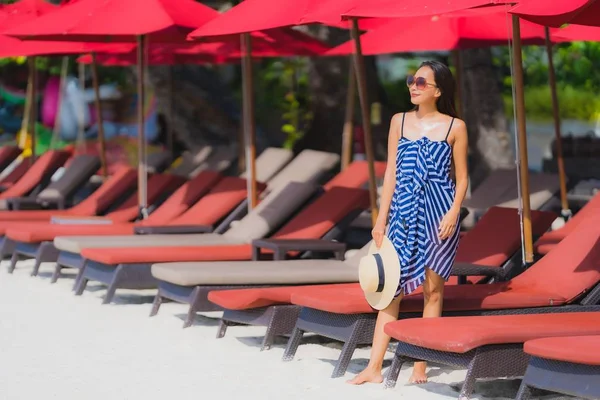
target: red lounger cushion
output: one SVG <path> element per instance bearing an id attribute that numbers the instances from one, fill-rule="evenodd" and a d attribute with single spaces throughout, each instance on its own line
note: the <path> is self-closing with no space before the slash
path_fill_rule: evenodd
<path id="1" fill-rule="evenodd" d="M 347 286 L 355 286 L 355 284 L 333 284 L 331 285 L 311 285 L 295 287 L 286 286 L 282 287 L 260 288 L 239 289 L 231 290 L 217 290 L 209 292 L 208 299 L 212 302 L 224 308 L 234 310 L 240 310 L 264 307 L 276 304 L 289 304 L 290 302 L 292 293 L 301 293 L 310 292 L 316 290 L 325 290 Z"/>
<path id="2" fill-rule="evenodd" d="M 597 349 L 600 349 L 600 336 L 570 336 L 566 337 L 557 337 L 529 340 L 524 345 L 524 349 L 525 353 L 538 357 L 548 359 L 586 365 L 600 365 L 600 354 Z"/>
<path id="3" fill-rule="evenodd" d="M 417 346 L 440 351 L 455 353 L 464 353 L 485 345 L 519 343 L 538 338 L 579 335 L 600 335 L 600 312 L 572 312 L 574 313 L 519 315 L 464 317 L 415 318 L 401 320 L 386 324 L 384 329 L 387 334 L 399 341 Z"/>

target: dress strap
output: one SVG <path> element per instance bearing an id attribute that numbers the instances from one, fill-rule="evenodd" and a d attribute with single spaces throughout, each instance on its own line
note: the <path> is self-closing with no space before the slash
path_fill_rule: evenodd
<path id="1" fill-rule="evenodd" d="M 445 141 L 447 141 L 448 138 L 452 128 L 454 120 L 456 119 L 454 118 L 452 118 L 451 123 L 450 123 L 448 131 L 444 140 Z"/>
<path id="2" fill-rule="evenodd" d="M 407 113 L 403 113 L 401 127 L 400 138 L 404 137 L 403 136 L 403 130 L 405 118 L 405 114 Z"/>

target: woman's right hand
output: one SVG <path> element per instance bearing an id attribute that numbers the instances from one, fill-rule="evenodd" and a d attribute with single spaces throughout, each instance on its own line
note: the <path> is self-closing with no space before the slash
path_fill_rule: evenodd
<path id="1" fill-rule="evenodd" d="M 372 237 L 375 244 L 378 249 L 381 248 L 381 247 L 385 233 L 385 224 L 376 223 L 373 229 L 372 230 Z"/>

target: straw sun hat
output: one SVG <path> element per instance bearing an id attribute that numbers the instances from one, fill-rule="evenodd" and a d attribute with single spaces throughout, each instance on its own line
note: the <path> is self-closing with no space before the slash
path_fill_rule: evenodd
<path id="1" fill-rule="evenodd" d="M 392 301 L 397 290 L 400 279 L 400 264 L 398 255 L 391 241 L 385 236 L 381 246 L 378 250 L 373 240 L 371 243 L 367 255 L 361 258 L 359 265 L 359 282 L 367 301 L 374 309 L 381 310 L 386 308 Z"/>

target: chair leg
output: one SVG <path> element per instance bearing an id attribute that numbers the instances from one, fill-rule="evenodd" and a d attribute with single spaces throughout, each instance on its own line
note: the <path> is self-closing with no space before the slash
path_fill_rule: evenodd
<path id="1" fill-rule="evenodd" d="M 222 338 L 225 336 L 228 326 L 229 326 L 227 322 L 221 319 L 219 323 L 218 329 L 217 333 L 216 338 Z"/>
<path id="2" fill-rule="evenodd" d="M 74 284 L 72 289 L 73 291 L 77 291 L 79 286 L 81 285 L 81 281 L 85 278 L 83 278 L 84 275 L 85 265 L 82 265 L 78 270 L 78 272 L 75 278 Z M 87 281 L 86 279 L 86 283 L 87 285 Z M 84 283 L 84 287 L 85 289 L 85 285 Z"/>
<path id="3" fill-rule="evenodd" d="M 53 262 L 57 261 L 59 255 L 59 251 L 55 248 L 52 242 L 44 242 L 40 244 L 36 254 L 35 263 L 31 276 L 37 276 L 39 272 L 40 267 L 42 262 Z"/>
<path id="4" fill-rule="evenodd" d="M 157 294 L 155 297 L 153 302 L 151 311 L 149 316 L 152 317 L 156 315 L 157 315 L 158 312 L 163 301 L 163 297 L 159 294 L 161 293 L 157 293 Z"/>
<path id="5" fill-rule="evenodd" d="M 57 282 L 61 275 L 62 267 L 59 263 L 55 263 L 55 267 L 50 281 L 52 284 Z"/>
<path id="6" fill-rule="evenodd" d="M 16 265 L 19 260 L 19 255 L 16 251 L 14 252 L 13 252 L 11 257 L 10 264 L 8 268 L 8 273 L 12 275 L 16 267 Z"/>
<path id="7" fill-rule="evenodd" d="M 75 295 L 80 296 L 84 291 L 87 285 L 88 281 L 88 279 L 82 276 L 79 280 L 76 281 L 75 288 Z"/>
<path id="8" fill-rule="evenodd" d="M 392 363 L 387 373 L 384 384 L 384 388 L 388 389 L 389 388 L 395 388 L 399 374 L 401 369 L 403 365 L 407 360 L 406 358 L 395 353 Z"/>
<path id="9" fill-rule="evenodd" d="M 345 342 L 331 377 L 334 378 L 340 377 L 344 375 L 352 358 L 354 352 L 357 346 L 357 342 L 353 333 L 352 336 Z"/>
<path id="10" fill-rule="evenodd" d="M 187 328 L 193 325 L 196 315 L 197 312 L 195 307 L 194 304 L 191 304 L 188 310 L 186 318 L 184 322 L 183 328 Z"/>
<path id="11" fill-rule="evenodd" d="M 282 361 L 292 361 L 294 358 L 297 350 L 303 337 L 304 331 L 298 328 L 294 328 L 294 329 L 290 338 L 288 341 L 285 351 L 282 358 Z"/>
<path id="12" fill-rule="evenodd" d="M 526 384 L 524 380 L 523 380 L 521 384 L 518 392 L 516 398 L 516 400 L 530 400 L 531 398 L 532 393 L 531 392 L 531 388 Z"/>

